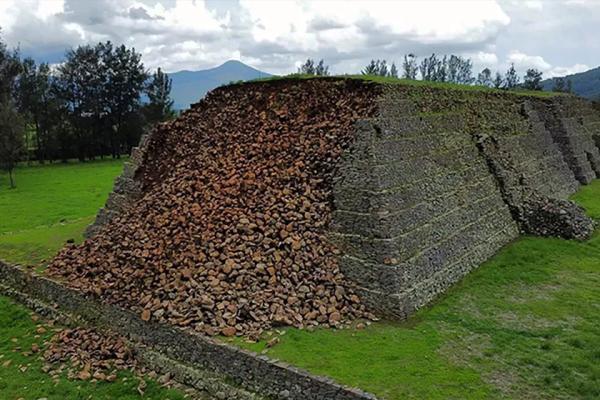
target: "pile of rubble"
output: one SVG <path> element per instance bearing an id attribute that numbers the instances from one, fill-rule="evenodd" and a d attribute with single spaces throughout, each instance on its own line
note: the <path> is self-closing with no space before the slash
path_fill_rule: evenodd
<path id="1" fill-rule="evenodd" d="M 527 233 L 539 236 L 550 236 L 568 239 L 586 240 L 590 238 L 594 232 L 595 226 L 593 220 L 587 216 L 584 209 L 570 200 L 548 198 L 540 196 L 529 196 L 524 203 L 521 217 L 523 230 Z"/>
<path id="2" fill-rule="evenodd" d="M 134 369 L 135 361 L 131 352 L 122 338 L 118 336 L 100 333 L 94 330 L 79 328 L 74 329 L 64 329 L 54 335 L 50 341 L 44 353 L 44 359 L 48 364 L 47 373 L 55 366 L 61 370 L 66 368 L 68 377 L 72 379 L 104 381 L 113 381 L 117 379 L 117 371 L 127 369 Z"/>
<path id="3" fill-rule="evenodd" d="M 318 325 L 335 326 L 352 319 L 370 316 L 338 269 L 338 251 L 325 237 L 332 212 L 332 182 L 340 156 L 353 140 L 353 127 L 356 121 L 374 116 L 378 87 L 358 80 L 283 80 L 265 84 L 253 83 L 218 89 L 178 119 L 156 128 L 139 177 L 143 185 L 143 196 L 126 212 L 81 245 L 65 247 L 48 269 L 51 275 L 65 280 L 68 285 L 98 296 L 105 301 L 134 309 L 145 320 L 168 322 L 208 334 L 256 336 L 278 324 L 302 327 Z"/>

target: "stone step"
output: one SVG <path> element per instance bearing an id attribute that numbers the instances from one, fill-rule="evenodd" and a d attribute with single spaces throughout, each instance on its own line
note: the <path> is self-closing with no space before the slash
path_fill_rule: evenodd
<path id="1" fill-rule="evenodd" d="M 347 182 L 339 182 L 335 189 L 334 202 L 336 209 L 360 212 L 385 211 L 401 210 L 412 206 L 424 200 L 436 198 L 443 195 L 454 188 L 476 184 L 482 181 L 493 179 L 490 174 L 485 164 L 482 160 L 475 165 L 470 166 L 458 171 L 451 171 L 433 176 L 426 176 L 409 184 L 400 185 L 382 190 L 373 191 L 365 187 L 347 185 Z"/>
<path id="2" fill-rule="evenodd" d="M 443 214 L 418 227 L 391 238 L 377 238 L 364 236 L 357 234 L 330 233 L 331 240 L 343 253 L 355 258 L 374 263 L 389 263 L 391 259 L 396 263 L 401 263 L 433 244 L 443 241 L 445 237 L 460 231 L 463 227 L 472 223 L 493 210 L 503 215 L 512 222 L 508 209 L 500 197 L 499 193 L 494 193 L 493 195 Z"/>
<path id="3" fill-rule="evenodd" d="M 431 154 L 433 155 L 397 162 L 392 162 L 382 165 L 369 165 L 368 163 L 356 162 L 351 165 L 342 165 L 339 170 L 341 184 L 347 187 L 377 190 L 381 190 L 402 185 L 409 185 L 422 179 L 424 175 L 438 175 L 447 174 L 453 171 L 459 171 L 472 165 L 484 165 L 483 159 L 480 158 L 478 150 L 474 145 L 456 150 L 451 150 L 445 153 Z"/>
<path id="4" fill-rule="evenodd" d="M 409 137 L 416 137 L 443 132 L 464 132 L 466 124 L 466 119 L 463 115 L 456 113 L 447 113 L 443 114 L 437 114 L 418 116 L 408 116 L 405 114 L 397 118 L 387 118 L 379 121 L 383 139 L 397 139 Z"/>
<path id="5" fill-rule="evenodd" d="M 473 185 L 465 185 L 431 199 L 425 199 L 421 197 L 420 201 L 416 199 L 417 203 L 407 208 L 396 210 L 384 211 L 380 210 L 372 213 L 359 213 L 350 211 L 336 210 L 333 215 L 332 229 L 341 233 L 358 234 L 365 237 L 384 238 L 392 238 L 426 223 L 440 215 L 442 215 L 471 203 L 475 203 L 480 200 L 499 193 L 494 181 L 490 178 Z"/>
<path id="6" fill-rule="evenodd" d="M 508 228 L 499 232 L 486 243 L 474 247 L 457 262 L 438 272 L 429 279 L 418 283 L 408 290 L 395 295 L 387 296 L 377 292 L 361 291 L 361 296 L 365 299 L 372 300 L 368 303 L 376 307 L 378 303 L 382 305 L 381 311 L 393 317 L 400 317 L 410 315 L 442 294 L 451 286 L 459 281 L 470 272 L 478 267 L 492 256 L 504 245 L 514 239 L 515 235 L 512 228 Z"/>
<path id="7" fill-rule="evenodd" d="M 405 138 L 394 140 L 383 140 L 377 141 L 372 144 L 372 152 L 375 163 L 386 163 L 396 161 L 404 161 L 452 151 L 459 151 L 465 148 L 474 146 L 473 141 L 470 135 L 462 133 L 449 133 L 446 132 L 437 134 L 419 137 Z"/>
<path id="8" fill-rule="evenodd" d="M 515 226 L 507 226 L 488 237 L 485 242 L 474 244 L 456 261 L 452 264 L 448 264 L 443 268 L 422 281 L 413 281 L 410 286 L 402 287 L 397 279 L 404 266 L 392 266 L 380 264 L 365 264 L 360 260 L 344 258 L 341 264 L 345 275 L 352 279 L 359 279 L 363 285 L 357 289 L 362 299 L 371 308 L 378 311 L 383 315 L 394 318 L 405 318 L 424 305 L 435 299 L 438 295 L 443 293 L 453 284 L 457 282 L 492 256 L 501 248 L 514 239 L 519 234 Z"/>

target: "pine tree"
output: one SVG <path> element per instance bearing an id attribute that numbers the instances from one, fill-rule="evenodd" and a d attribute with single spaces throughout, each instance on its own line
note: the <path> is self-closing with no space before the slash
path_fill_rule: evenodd
<path id="1" fill-rule="evenodd" d="M 24 148 L 24 137 L 25 125 L 23 120 L 9 101 L 5 99 L 4 101 L 0 101 L 0 166 L 8 172 L 11 189 L 16 187 L 13 173 L 14 169 L 21 158 Z"/>
<path id="2" fill-rule="evenodd" d="M 553 89 L 551 89 L 555 92 L 565 92 L 566 90 L 566 81 L 564 77 L 555 77 L 557 78 L 553 78 Z"/>
<path id="3" fill-rule="evenodd" d="M 379 65 L 378 68 L 377 75 L 385 77 L 386 75 L 387 77 L 389 72 L 388 70 L 387 61 L 385 60 L 378 61 Z"/>
<path id="4" fill-rule="evenodd" d="M 396 66 L 393 62 L 390 68 L 389 75 L 391 77 L 397 78 L 398 76 L 398 71 Z"/>
<path id="5" fill-rule="evenodd" d="M 147 85 L 145 91 L 149 101 L 147 105 L 144 106 L 144 113 L 148 122 L 152 124 L 159 122 L 165 121 L 174 117 L 175 113 L 173 109 L 173 101 L 170 96 L 172 84 L 172 80 L 159 67 Z"/>
<path id="6" fill-rule="evenodd" d="M 418 68 L 416 56 L 413 53 L 406 55 L 405 54 L 402 66 L 403 74 L 402 72 L 402 77 L 406 79 L 410 79 L 415 80 L 417 77 Z"/>
<path id="7" fill-rule="evenodd" d="M 315 75 L 320 76 L 329 76 L 329 66 L 326 66 L 323 59 L 321 59 L 317 65 L 315 69 Z"/>
<path id="8" fill-rule="evenodd" d="M 438 69 L 438 65 L 440 61 L 438 59 L 434 52 L 431 56 L 422 60 L 420 66 L 419 64 L 419 68 L 421 75 L 421 79 L 428 81 L 433 81 L 437 79 L 437 75 L 436 73 Z"/>
<path id="9" fill-rule="evenodd" d="M 298 68 L 298 73 L 300 74 L 311 75 L 315 75 L 315 65 L 314 60 L 313 60 L 309 58 L 305 62 L 305 63 Z"/>
<path id="10" fill-rule="evenodd" d="M 519 77 L 514 67 L 514 64 L 511 64 L 511 65 L 507 71 L 505 76 L 504 83 L 504 88 L 510 90 L 517 88 L 519 84 Z"/>
<path id="11" fill-rule="evenodd" d="M 496 72 L 495 79 L 494 77 L 493 83 L 493 87 L 497 89 L 501 89 L 504 85 L 504 79 L 501 74 L 502 73 Z"/>
<path id="12" fill-rule="evenodd" d="M 495 84 L 493 84 L 491 70 L 488 68 L 484 68 L 478 75 L 477 81 L 476 81 L 478 85 L 489 87 L 491 87 Z"/>
<path id="13" fill-rule="evenodd" d="M 381 76 L 389 76 L 389 72 L 386 60 L 381 60 L 371 60 L 369 64 L 360 72 L 364 75 Z"/>
<path id="14" fill-rule="evenodd" d="M 312 59 L 308 58 L 305 63 L 298 68 L 298 73 L 303 75 L 324 76 L 329 76 L 329 66 L 325 65 L 323 58 L 317 63 Z"/>
<path id="15" fill-rule="evenodd" d="M 530 90 L 539 91 L 544 90 L 541 84 L 542 78 L 543 73 L 535 69 L 528 69 L 524 78 L 523 88 Z"/>
<path id="16" fill-rule="evenodd" d="M 440 82 L 446 82 L 447 80 L 447 56 L 444 56 L 443 59 L 439 60 L 437 63 L 436 69 L 433 80 Z"/>

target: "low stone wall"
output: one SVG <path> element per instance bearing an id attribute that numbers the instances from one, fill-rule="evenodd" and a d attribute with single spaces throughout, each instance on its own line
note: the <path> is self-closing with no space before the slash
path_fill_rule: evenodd
<path id="1" fill-rule="evenodd" d="M 169 357 L 161 365 L 171 371 L 177 367 L 184 384 L 195 384 L 200 389 L 209 391 L 219 398 L 263 398 L 301 400 L 309 399 L 322 400 L 376 400 L 375 396 L 359 390 L 342 386 L 327 378 L 316 376 L 276 360 L 228 345 L 206 337 L 171 326 L 142 321 L 137 315 L 116 306 L 101 303 L 74 290 L 67 288 L 52 280 L 31 274 L 17 267 L 8 265 L 0 261 L 0 284 L 11 289 L 3 292 L 21 301 L 28 297 L 54 307 L 63 312 L 74 314 L 82 319 L 85 323 L 110 329 L 149 349 L 144 352 L 142 357 L 146 362 L 161 364 L 162 357 Z M 233 390 L 221 382 L 230 382 L 244 389 L 239 396 L 227 390 Z M 259 397 L 253 397 L 244 391 L 259 393 Z"/>

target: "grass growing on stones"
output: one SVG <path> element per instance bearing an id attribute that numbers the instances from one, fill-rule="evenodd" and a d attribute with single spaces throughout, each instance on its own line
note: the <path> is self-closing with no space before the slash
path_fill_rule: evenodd
<path id="1" fill-rule="evenodd" d="M 177 400 L 185 398 L 180 392 L 164 388 L 153 381 L 147 379 L 143 397 L 138 391 L 140 384 L 140 379 L 128 371 L 119 373 L 118 380 L 112 383 L 94 383 L 90 381 L 75 381 L 67 380 L 64 375 L 55 380 L 48 374 L 42 371 L 44 364 L 40 359 L 45 347 L 44 342 L 52 336 L 52 327 L 48 326 L 41 320 L 34 322 L 30 311 L 13 303 L 4 297 L 0 297 L 0 399 L 67 399 L 71 400 L 80 399 L 143 399 Z M 29 351 L 34 343 L 40 346 L 40 352 L 29 355 L 23 354 Z M 47 332 L 38 335 L 37 330 L 41 325 Z"/>
<path id="2" fill-rule="evenodd" d="M 542 98 L 547 98 L 559 96 L 565 96 L 565 94 L 556 92 L 546 91 L 537 91 L 521 89 L 516 89 L 508 91 L 503 89 L 497 89 L 479 85 L 471 85 L 442 82 L 427 81 L 390 77 L 385 77 L 373 75 L 337 75 L 325 77 L 301 74 L 293 74 L 282 76 L 275 76 L 255 79 L 250 81 L 243 81 L 230 83 L 223 86 L 237 85 L 254 82 L 283 80 L 288 79 L 338 79 L 343 78 L 364 80 L 384 84 L 396 84 L 409 86 L 426 87 L 453 91 L 482 92 L 509 94 L 520 96 L 530 96 Z"/>
<path id="3" fill-rule="evenodd" d="M 255 344 L 235 342 L 242 346 L 288 362 L 318 374 L 331 376 L 339 382 L 367 390 L 386 399 L 488 399 L 596 399 L 600 397 L 600 233 L 585 243 L 547 238 L 524 237 L 507 246 L 496 256 L 467 277 L 429 309 L 424 309 L 405 323 L 378 322 L 364 329 L 302 331 L 286 328 L 278 344 L 268 350 L 266 344 L 270 338 Z M 575 195 L 574 199 L 586 208 L 592 217 L 600 219 L 600 181 L 595 181 Z"/>
<path id="4" fill-rule="evenodd" d="M 84 229 L 92 221 L 99 208 L 102 207 L 111 189 L 115 178 L 122 170 L 123 160 L 109 160 L 84 163 L 44 165 L 18 168 L 15 173 L 17 185 L 17 189 L 9 189 L 8 176 L 0 172 L 0 251 L 0 258 L 10 262 L 31 265 L 39 265 L 52 256 L 70 239 L 81 240 Z"/>

